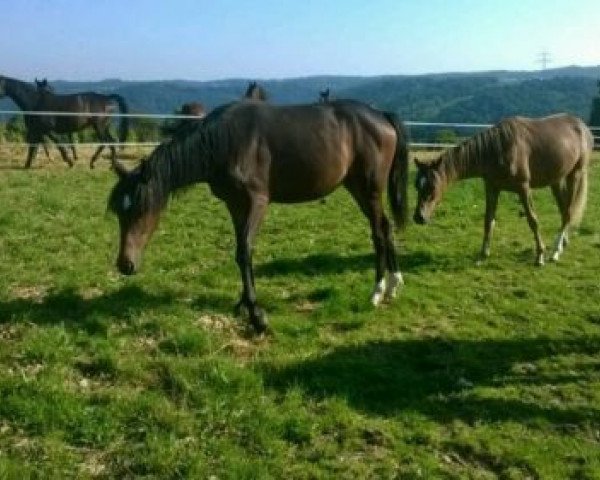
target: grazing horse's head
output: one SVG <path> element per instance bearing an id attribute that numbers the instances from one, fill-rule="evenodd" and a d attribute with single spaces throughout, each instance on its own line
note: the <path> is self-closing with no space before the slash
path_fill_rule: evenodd
<path id="1" fill-rule="evenodd" d="M 149 186 L 150 178 L 148 163 L 144 160 L 139 167 L 129 173 L 119 162 L 114 163 L 114 168 L 120 178 L 110 194 L 107 207 L 118 216 L 120 230 L 120 244 L 117 262 L 117 267 L 122 274 L 129 275 L 136 273 L 139 267 L 143 250 L 157 227 L 160 214 L 160 207 L 148 200 L 149 191 L 153 188 Z"/>
<path id="2" fill-rule="evenodd" d="M 441 159 L 431 163 L 425 163 L 415 159 L 417 169 L 417 173 L 415 183 L 418 195 L 418 200 L 414 215 L 414 221 L 419 224 L 424 224 L 429 221 L 435 208 L 441 199 L 443 192 L 445 183 L 440 172 Z"/>

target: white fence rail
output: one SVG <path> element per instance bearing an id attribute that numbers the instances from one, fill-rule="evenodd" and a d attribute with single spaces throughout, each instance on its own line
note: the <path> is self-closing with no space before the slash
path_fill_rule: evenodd
<path id="1" fill-rule="evenodd" d="M 168 119 L 198 119 L 203 117 L 194 115 L 170 114 L 130 113 L 109 112 L 105 113 L 50 111 L 35 111 L 5 110 L 0 112 L 0 117 L 20 115 L 43 116 L 60 116 L 113 117 L 118 118 L 122 117 L 133 118 Z M 414 121 L 408 120 L 403 123 L 409 127 L 417 127 L 457 129 L 479 129 L 490 128 L 493 124 L 469 123 L 435 122 Z M 129 142 L 125 143 L 107 142 L 61 142 L 52 145 L 64 147 L 77 146 L 87 146 L 91 147 L 108 146 L 120 146 L 153 147 L 159 145 L 159 142 Z M 410 142 L 410 147 L 427 148 L 449 148 L 456 144 L 450 143 L 424 142 Z M 30 144 L 23 142 L 2 142 L 0 146 L 29 146 Z M 595 135 L 597 133 L 600 135 L 600 127 L 589 127 Z M 600 144 L 600 136 L 593 136 L 596 142 Z"/>

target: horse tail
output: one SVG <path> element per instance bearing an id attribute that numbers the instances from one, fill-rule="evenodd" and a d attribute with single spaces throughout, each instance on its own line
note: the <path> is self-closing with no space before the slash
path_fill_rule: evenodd
<path id="1" fill-rule="evenodd" d="M 587 203 L 588 189 L 588 167 L 594 144 L 594 138 L 591 132 L 587 126 L 582 125 L 582 149 L 578 167 L 579 171 L 576 175 L 570 189 L 571 195 L 569 208 L 571 209 L 571 224 L 578 225 L 581 221 Z"/>
<path id="2" fill-rule="evenodd" d="M 119 128 L 119 132 L 118 139 L 119 137 L 119 142 L 123 143 L 126 141 L 129 129 L 129 117 L 125 116 L 120 118 Z M 128 114 L 128 107 L 126 103 L 124 98 L 120 95 L 116 94 L 112 94 L 108 96 L 118 104 L 118 106 L 121 114 Z"/>
<path id="3" fill-rule="evenodd" d="M 388 199 L 396 227 L 402 229 L 406 226 L 408 219 L 409 206 L 408 203 L 408 171 L 409 167 L 408 134 L 404 125 L 396 114 L 391 112 L 383 112 L 384 117 L 392 125 L 396 132 L 397 141 L 392 166 L 388 178 Z"/>

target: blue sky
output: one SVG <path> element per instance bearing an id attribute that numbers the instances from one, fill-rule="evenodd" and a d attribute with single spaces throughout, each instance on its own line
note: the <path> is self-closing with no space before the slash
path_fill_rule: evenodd
<path id="1" fill-rule="evenodd" d="M 18 0 L 2 9 L 0 36 L 0 74 L 30 80 L 37 76 L 51 79 L 92 80 L 119 78 L 131 80 L 172 79 L 208 80 L 235 77 L 263 79 L 322 74 L 371 75 L 382 74 L 403 74 L 500 69 L 537 69 L 536 59 L 541 51 L 547 50 L 552 58 L 551 66 L 600 64 L 600 0 L 301 0 L 92 0 Z"/>

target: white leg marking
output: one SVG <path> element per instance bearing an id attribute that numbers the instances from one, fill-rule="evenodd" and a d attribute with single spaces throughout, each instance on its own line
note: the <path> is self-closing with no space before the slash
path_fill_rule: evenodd
<path id="1" fill-rule="evenodd" d="M 389 274 L 388 284 L 385 293 L 385 298 L 389 300 L 395 298 L 398 290 L 398 286 L 404 285 L 403 277 L 400 271 L 399 271 Z"/>
<path id="2" fill-rule="evenodd" d="M 371 302 L 374 306 L 378 306 L 383 298 L 385 290 L 386 290 L 386 282 L 385 277 L 384 277 L 376 284 L 371 298 Z"/>
<path id="3" fill-rule="evenodd" d="M 551 258 L 552 258 L 553 261 L 558 261 L 561 254 L 562 254 L 564 246 L 566 243 L 566 233 L 563 229 L 559 234 L 556 239 L 554 248 L 554 252 Z"/>

